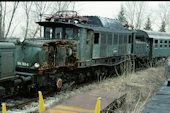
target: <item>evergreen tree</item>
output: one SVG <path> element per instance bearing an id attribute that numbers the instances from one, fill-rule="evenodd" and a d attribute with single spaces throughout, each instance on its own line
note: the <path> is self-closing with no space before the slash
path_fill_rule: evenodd
<path id="1" fill-rule="evenodd" d="M 152 30 L 151 26 L 151 22 L 149 16 L 148 18 L 144 28 L 146 30 Z"/>
<path id="2" fill-rule="evenodd" d="M 121 9 L 118 15 L 117 21 L 118 20 L 124 23 L 128 23 L 127 22 L 125 15 L 125 11 L 123 7 L 123 5 L 121 5 Z"/>
<path id="3" fill-rule="evenodd" d="M 162 21 L 161 27 L 159 31 L 162 32 L 166 32 L 165 25 L 165 21 Z"/>

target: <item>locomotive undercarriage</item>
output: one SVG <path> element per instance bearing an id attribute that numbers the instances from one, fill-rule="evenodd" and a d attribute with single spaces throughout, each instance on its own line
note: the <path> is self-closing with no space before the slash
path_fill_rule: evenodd
<path id="1" fill-rule="evenodd" d="M 100 65 L 88 66 L 79 68 L 73 67 L 60 67 L 53 69 L 44 70 L 40 75 L 38 74 L 33 73 L 33 76 L 30 77 L 32 77 L 29 85 L 26 85 L 22 87 L 22 93 L 26 94 L 30 94 L 27 96 L 37 96 L 38 89 L 39 91 L 40 89 L 43 93 L 44 94 L 49 93 L 47 92 L 56 90 L 55 91 L 68 88 L 69 87 L 72 85 L 76 85 L 93 81 L 99 81 L 107 78 L 108 77 L 118 76 L 132 71 L 133 64 L 130 56 L 125 56 L 122 58 L 117 58 L 120 60 L 114 60 L 117 62 L 113 62 L 113 60 L 109 59 L 103 59 L 103 60 L 108 62 L 108 64 L 112 64 L 113 65 Z M 23 75 L 26 75 L 30 76 L 30 73 L 31 71 L 24 70 L 24 72 L 30 72 L 27 74 L 26 73 Z M 21 70 L 23 71 L 23 69 L 18 69 L 18 71 Z M 58 86 L 58 82 L 62 82 L 59 84 Z M 27 92 L 32 92 L 30 93 L 25 93 Z"/>
<path id="2" fill-rule="evenodd" d="M 135 58 L 135 62 L 136 68 L 146 68 L 150 67 L 157 66 L 157 64 L 162 58 L 163 57 L 156 58 L 152 58 L 143 57 L 139 58 Z"/>

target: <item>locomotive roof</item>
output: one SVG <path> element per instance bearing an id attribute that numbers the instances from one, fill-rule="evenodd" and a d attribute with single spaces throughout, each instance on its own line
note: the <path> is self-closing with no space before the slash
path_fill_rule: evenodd
<path id="1" fill-rule="evenodd" d="M 96 16 L 84 16 L 84 17 L 88 18 L 89 22 L 88 21 L 89 24 L 98 26 L 103 27 L 111 28 L 120 29 L 118 30 L 123 29 L 124 29 L 124 28 L 121 22 L 114 19 L 107 18 Z"/>
<path id="2" fill-rule="evenodd" d="M 170 34 L 163 32 L 152 31 L 146 30 L 136 30 L 139 31 L 146 33 L 148 36 L 148 38 L 161 39 L 170 39 Z"/>
<path id="3" fill-rule="evenodd" d="M 4 48 L 8 49 L 6 48 L 15 48 L 15 44 L 3 41 L 0 41 L 0 49 Z"/>
<path id="4" fill-rule="evenodd" d="M 101 31 L 106 32 L 115 32 L 113 31 L 118 32 L 134 32 L 134 30 L 130 30 L 126 28 L 123 27 L 122 23 L 116 20 L 112 19 L 106 18 L 95 16 L 83 16 L 89 19 L 89 24 L 82 24 L 70 22 L 54 21 L 47 21 L 37 22 L 39 25 L 44 26 L 56 26 L 61 27 L 63 26 L 68 27 L 66 26 L 71 27 L 71 26 L 74 27 L 72 26 L 78 27 L 90 29 L 96 31 L 103 32 Z"/>
<path id="5" fill-rule="evenodd" d="M 53 26 L 64 27 L 62 26 L 69 27 L 73 27 L 73 26 L 77 27 L 81 27 L 89 29 L 93 29 L 89 26 L 86 26 L 82 24 L 71 23 L 67 22 L 53 21 L 44 21 L 40 22 L 35 22 L 42 26 L 48 26 L 46 27 L 50 26 L 48 27 Z"/>

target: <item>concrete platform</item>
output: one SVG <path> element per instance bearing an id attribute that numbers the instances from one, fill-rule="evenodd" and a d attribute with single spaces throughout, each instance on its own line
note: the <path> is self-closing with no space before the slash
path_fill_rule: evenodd
<path id="1" fill-rule="evenodd" d="M 170 113 L 170 86 L 167 86 L 168 80 L 170 81 L 170 76 L 164 83 L 160 89 L 155 95 L 150 102 L 150 103 L 147 104 L 147 105 L 142 112 L 143 113 Z"/>
<path id="2" fill-rule="evenodd" d="M 106 110 L 108 106 L 114 103 L 117 103 L 119 99 L 119 102 L 124 99 L 126 94 L 115 91 L 99 90 L 95 89 L 84 93 L 79 94 L 79 95 L 74 96 L 67 100 L 63 101 L 60 105 L 56 105 L 56 106 L 49 109 L 42 113 L 94 113 L 95 108 L 98 96 L 99 97 L 101 97 L 101 100 L 100 111 L 102 111 Z"/>

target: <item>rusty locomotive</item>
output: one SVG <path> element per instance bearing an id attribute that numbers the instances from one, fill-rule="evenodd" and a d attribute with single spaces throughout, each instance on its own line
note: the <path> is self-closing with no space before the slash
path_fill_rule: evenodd
<path id="1" fill-rule="evenodd" d="M 120 65 L 126 62 L 130 62 L 136 59 L 136 65 L 139 66 L 146 63 L 151 61 L 156 62 L 157 60 L 170 55 L 168 51 L 170 48 L 170 36 L 169 34 L 150 31 L 138 30 L 134 30 L 132 26 L 126 25 L 122 25 L 122 23 L 116 20 L 95 16 L 78 16 L 75 11 L 67 11 L 63 12 L 59 11 L 53 15 L 46 17 L 44 21 L 38 22 L 36 23 L 44 28 L 44 36 L 40 38 L 33 38 L 25 39 L 22 41 L 14 41 L 8 40 L 9 42 L 13 42 L 15 45 L 15 50 L 16 76 L 23 80 L 27 81 L 18 88 L 12 88 L 22 90 L 22 92 L 28 92 L 35 93 L 39 90 L 43 91 L 44 93 L 50 90 L 57 90 L 65 87 L 71 84 L 77 83 L 81 83 L 89 81 L 96 79 L 101 79 L 107 77 L 113 73 L 113 67 L 118 66 L 120 72 L 121 70 Z M 7 89 L 6 87 L 0 84 L 0 92 L 3 88 L 4 93 Z M 125 66 L 131 67 L 129 64 Z"/>

